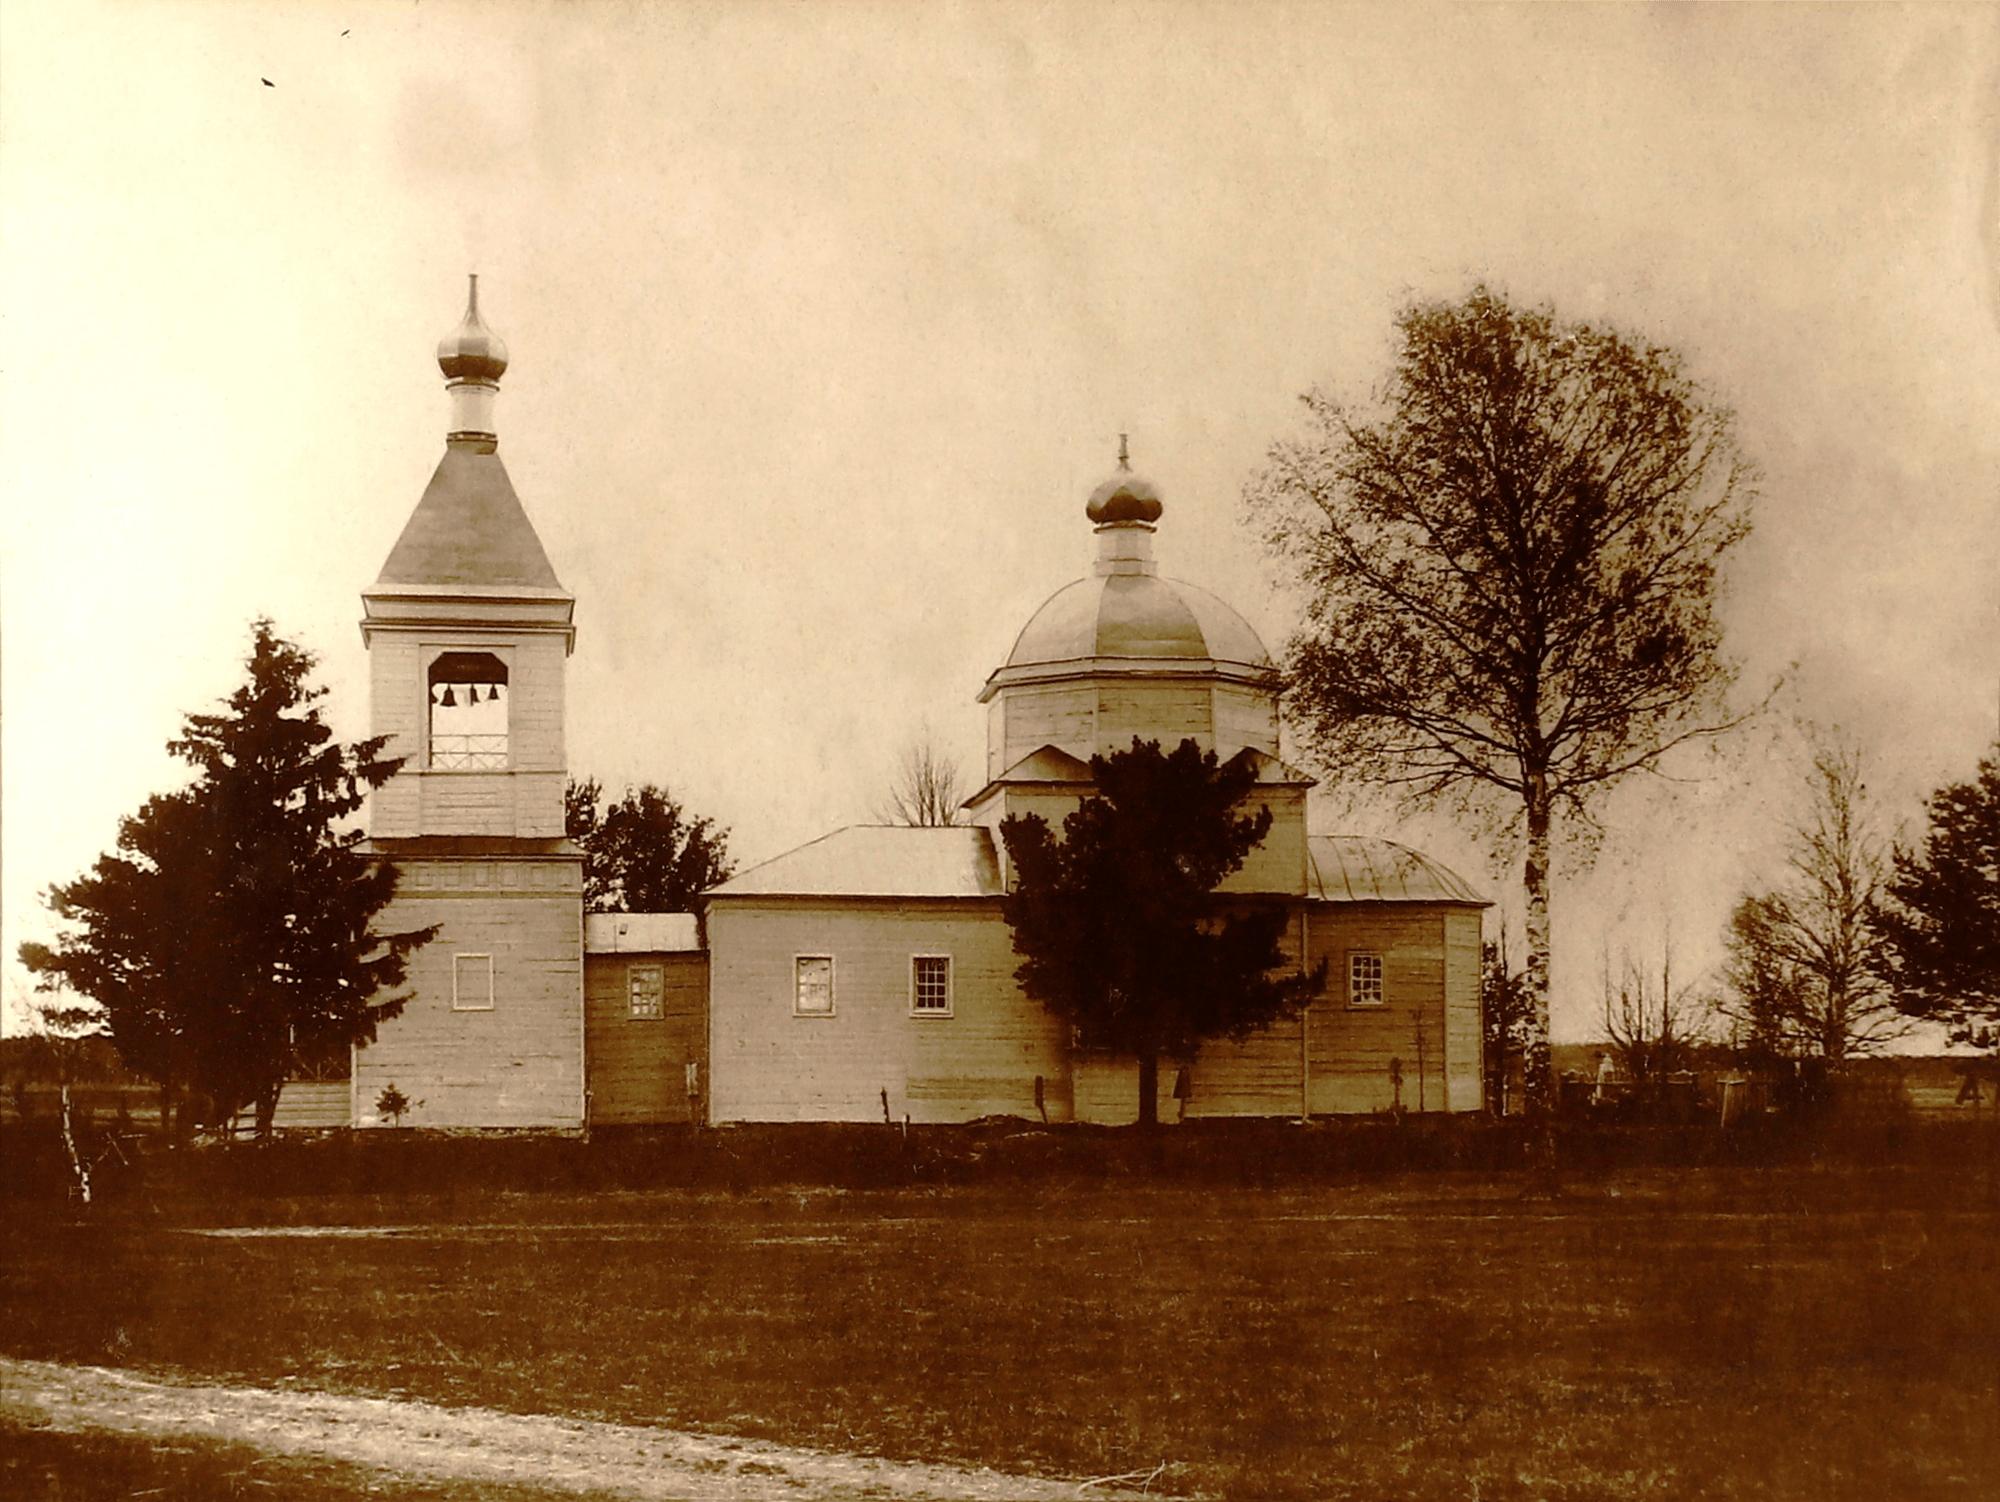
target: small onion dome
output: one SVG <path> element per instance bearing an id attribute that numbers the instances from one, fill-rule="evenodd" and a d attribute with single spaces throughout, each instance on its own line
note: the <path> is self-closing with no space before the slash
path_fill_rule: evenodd
<path id="1" fill-rule="evenodd" d="M 481 320 L 477 298 L 477 277 L 475 273 L 470 279 L 468 308 L 460 325 L 439 343 L 437 353 L 438 363 L 449 383 L 472 382 L 497 384 L 508 365 L 506 346 Z"/>
<path id="2" fill-rule="evenodd" d="M 1133 473 L 1130 467 L 1125 436 L 1121 435 L 1118 469 L 1092 492 L 1086 507 L 1087 517 L 1097 525 L 1128 522 L 1155 523 L 1163 513 L 1163 506 L 1158 490 L 1150 481 Z"/>

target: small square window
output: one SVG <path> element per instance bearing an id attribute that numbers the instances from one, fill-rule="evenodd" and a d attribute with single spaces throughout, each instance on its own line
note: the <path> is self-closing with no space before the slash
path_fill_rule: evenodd
<path id="1" fill-rule="evenodd" d="M 492 1010 L 493 1004 L 492 955 L 462 953 L 454 956 L 454 975 L 453 1010 L 458 1011 Z"/>
<path id="2" fill-rule="evenodd" d="M 952 1013 L 951 964 L 949 956 L 914 956 L 912 960 L 912 1015 L 949 1017 Z"/>
<path id="3" fill-rule="evenodd" d="M 663 1017 L 664 969 L 658 965 L 634 966 L 630 968 L 628 978 L 630 1017 L 636 1019 L 657 1019 Z"/>
<path id="4" fill-rule="evenodd" d="M 831 1016 L 834 1010 L 833 987 L 833 961 L 831 956 L 798 956 L 795 960 L 795 1014 L 803 1016 Z"/>
<path id="5" fill-rule="evenodd" d="M 1383 963 L 1380 955 L 1373 953 L 1350 953 L 1350 986 L 1349 1005 L 1356 1007 L 1382 1006 L 1384 1002 L 1383 979 Z"/>

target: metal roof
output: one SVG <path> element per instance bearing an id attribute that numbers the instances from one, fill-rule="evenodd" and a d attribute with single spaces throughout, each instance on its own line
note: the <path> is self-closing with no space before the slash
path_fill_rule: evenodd
<path id="1" fill-rule="evenodd" d="M 1051 596 L 1023 628 L 1008 659 L 1006 667 L 1097 658 L 1185 659 L 1234 662 L 1268 670 L 1271 659 L 1255 631 L 1236 611 L 1212 593 L 1181 581 L 1143 573 L 1094 576 L 1076 581 Z"/>
<path id="2" fill-rule="evenodd" d="M 696 915 L 689 913 L 592 913 L 585 916 L 585 953 L 649 953 L 695 951 L 700 948 Z"/>
<path id="3" fill-rule="evenodd" d="M 1000 896 L 1004 893 L 992 837 L 984 828 L 960 826 L 933 828 L 864 825 L 847 827 L 758 865 L 706 893 L 707 897 L 774 896 L 968 898 Z"/>
<path id="4" fill-rule="evenodd" d="M 374 589 L 397 585 L 507 587 L 560 594 L 564 591 L 491 441 L 449 440 L 446 452 L 384 566 Z"/>
<path id="5" fill-rule="evenodd" d="M 1309 836 L 1307 896 L 1334 902 L 1432 902 L 1491 905 L 1480 893 L 1461 877 L 1417 851 L 1391 841 L 1363 836 Z"/>

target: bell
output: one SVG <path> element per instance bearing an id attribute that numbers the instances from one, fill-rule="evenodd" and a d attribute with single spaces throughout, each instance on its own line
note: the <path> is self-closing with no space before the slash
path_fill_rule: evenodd
<path id="1" fill-rule="evenodd" d="M 455 707 L 456 703 L 451 687 L 447 684 L 442 698 L 440 702 L 443 707 Z"/>

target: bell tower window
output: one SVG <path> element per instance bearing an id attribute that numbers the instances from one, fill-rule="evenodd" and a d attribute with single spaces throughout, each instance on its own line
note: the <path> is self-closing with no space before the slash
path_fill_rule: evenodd
<path id="1" fill-rule="evenodd" d="M 508 736 L 508 666 L 492 653 L 455 651 L 442 653 L 431 663 L 428 674 L 429 708 L 429 766 L 435 770 L 505 770 L 509 763 Z"/>

